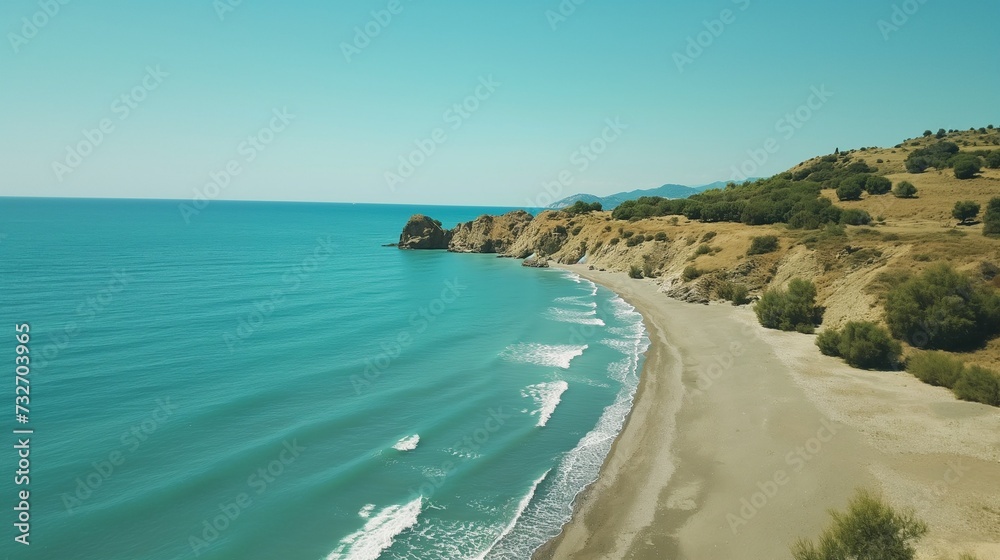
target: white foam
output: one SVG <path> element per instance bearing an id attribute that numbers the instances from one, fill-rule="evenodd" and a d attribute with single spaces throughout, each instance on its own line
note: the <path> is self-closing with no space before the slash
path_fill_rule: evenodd
<path id="1" fill-rule="evenodd" d="M 501 533 L 487 549 L 474 559 L 476 560 L 484 560 L 497 544 L 501 542 L 506 536 L 510 534 L 534 497 L 538 487 L 545 479 L 551 471 L 550 469 L 534 482 L 530 490 L 522 499 L 519 503 L 514 516 L 510 523 L 503 529 Z"/>
<path id="2" fill-rule="evenodd" d="M 586 284 L 590 291 L 590 295 L 594 296 L 598 293 L 598 288 L 596 284 L 588 279 L 584 279 L 578 274 L 574 272 L 568 271 L 564 271 L 563 277 L 574 282 L 578 284 Z"/>
<path id="3" fill-rule="evenodd" d="M 593 309 L 597 307 L 597 302 L 590 300 L 590 296 L 566 296 L 557 298 L 553 301 L 556 303 L 568 305 L 574 305 Z"/>
<path id="4" fill-rule="evenodd" d="M 415 450 L 419 442 L 420 438 L 418 434 L 413 434 L 415 435 L 405 437 L 401 439 L 395 444 L 394 443 L 393 448 L 399 451 L 410 451 Z"/>
<path id="5" fill-rule="evenodd" d="M 366 504 L 358 513 L 359 516 L 366 519 L 370 518 L 372 511 L 376 508 L 375 504 Z"/>
<path id="6" fill-rule="evenodd" d="M 533 364 L 550 367 L 557 367 L 568 369 L 572 360 L 583 354 L 588 347 L 587 345 L 550 345 L 535 343 L 518 343 L 507 347 L 500 355 L 509 362 Z"/>
<path id="7" fill-rule="evenodd" d="M 394 542 L 396 537 L 416 524 L 423 504 L 423 498 L 419 497 L 406 505 L 395 505 L 387 507 L 369 520 L 362 529 L 342 539 L 336 549 L 327 556 L 325 560 L 377 560 L 383 551 L 390 547 Z"/>
<path id="8" fill-rule="evenodd" d="M 561 380 L 528 386 L 522 393 L 522 397 L 529 398 L 533 398 L 539 408 L 530 415 L 538 415 L 539 419 L 536 425 L 543 428 L 561 401 L 561 396 L 568 388 L 568 382 Z"/>
<path id="9" fill-rule="evenodd" d="M 622 300 L 614 302 L 615 315 L 626 325 L 608 329 L 621 337 L 620 341 L 609 345 L 621 351 L 625 356 L 608 366 L 608 375 L 622 383 L 613 403 L 606 407 L 593 430 L 582 437 L 574 448 L 564 455 L 549 477 L 546 487 L 538 492 L 521 516 L 519 523 L 491 548 L 488 554 L 490 560 L 519 560 L 530 557 L 533 551 L 556 535 L 572 514 L 574 501 L 579 492 L 596 480 L 602 465 L 631 408 L 635 392 L 639 382 L 642 354 L 648 349 L 649 341 L 639 314 L 629 305 Z"/>
<path id="10" fill-rule="evenodd" d="M 562 322 L 598 326 L 605 326 L 604 321 L 596 317 L 597 311 L 593 309 L 586 311 L 573 310 L 555 307 L 550 307 L 546 313 L 546 317 L 551 320 Z"/>
<path id="11" fill-rule="evenodd" d="M 565 271 L 562 277 L 571 280 L 576 283 L 580 284 L 583 280 L 580 275 L 574 272 L 569 271 Z"/>

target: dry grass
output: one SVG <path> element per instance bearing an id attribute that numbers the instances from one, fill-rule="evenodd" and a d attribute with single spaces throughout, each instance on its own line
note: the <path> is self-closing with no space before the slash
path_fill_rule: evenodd
<path id="1" fill-rule="evenodd" d="M 907 140 L 902 146 L 849 151 L 850 162 L 864 160 L 896 183 L 906 180 L 918 187 L 917 199 L 899 199 L 890 194 L 864 197 L 861 201 L 839 202 L 831 189 L 822 193 L 841 208 L 861 208 L 878 220 L 869 227 L 846 227 L 843 235 L 833 235 L 829 232 L 790 230 L 783 226 L 749 226 L 733 223 L 700 223 L 683 218 L 661 217 L 634 222 L 612 221 L 607 211 L 570 219 L 555 212 L 541 215 L 542 229 L 562 225 L 570 231 L 582 227 L 553 258 L 572 260 L 582 240 L 590 248 L 588 262 L 596 267 L 622 271 L 651 262 L 656 275 L 666 286 L 681 283 L 684 268 L 693 264 L 706 274 L 694 282 L 729 280 L 748 286 L 756 295 L 771 285 L 784 284 L 793 277 L 811 278 L 817 283 L 821 303 L 827 307 L 826 324 L 836 327 L 851 319 L 881 322 L 888 277 L 917 273 L 938 261 L 948 262 L 958 269 L 976 275 L 984 261 L 1000 265 L 1000 240 L 982 236 L 982 225 L 960 226 L 950 213 L 957 200 L 973 200 L 985 207 L 989 199 L 1000 196 L 1000 170 L 984 169 L 980 177 L 958 181 L 951 170 L 930 170 L 921 174 L 906 173 L 903 161 L 912 151 L 938 141 L 934 137 Z M 1000 149 L 1000 129 L 983 134 L 967 131 L 949 135 L 947 140 L 957 143 L 963 150 Z M 968 363 L 1000 369 L 1000 339 L 981 350 L 960 356 Z M 778 253 L 746 257 L 752 237 L 773 234 L 781 239 Z M 648 241 L 629 248 L 620 230 L 652 238 L 661 231 L 667 235 L 668 241 Z M 714 251 L 698 256 L 697 251 L 706 233 L 717 234 L 707 243 Z M 618 245 L 610 245 L 611 238 L 620 238 Z M 812 165 L 818 158 L 800 164 Z"/>

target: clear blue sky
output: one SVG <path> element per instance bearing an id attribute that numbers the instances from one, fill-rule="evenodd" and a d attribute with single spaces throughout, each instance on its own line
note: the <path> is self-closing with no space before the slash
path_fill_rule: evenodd
<path id="1" fill-rule="evenodd" d="M 185 199 L 214 179 L 227 186 L 207 195 L 226 199 L 519 205 L 538 200 L 546 183 L 561 196 L 583 191 L 597 194 L 676 183 L 695 185 L 726 179 L 770 138 L 773 153 L 746 168 L 761 177 L 779 172 L 808 157 L 842 148 L 892 144 L 928 129 L 1000 125 L 1000 4 L 993 0 L 848 0 L 833 2 L 726 0 L 695 2 L 565 0 L 575 11 L 557 19 L 560 1 L 357 0 L 352 2 L 243 0 L 147 2 L 60 0 L 5 0 L 0 6 L 4 44 L 0 48 L 2 122 L 0 195 L 170 198 Z M 434 154 L 410 157 L 419 164 L 392 180 L 419 140 Z M 811 101 L 798 128 L 781 119 Z M 387 24 L 371 23 L 372 11 L 397 10 Z M 701 31 L 702 51 L 684 52 Z M 591 143 L 604 153 L 587 155 L 577 150 Z M 833 95 L 823 101 L 811 92 L 824 87 Z M 463 115 L 452 108 L 462 102 L 475 109 Z M 59 6 L 54 16 L 43 13 L 46 1 Z M 366 24 L 374 36 L 355 37 Z M 628 129 L 607 128 L 617 118 Z"/>

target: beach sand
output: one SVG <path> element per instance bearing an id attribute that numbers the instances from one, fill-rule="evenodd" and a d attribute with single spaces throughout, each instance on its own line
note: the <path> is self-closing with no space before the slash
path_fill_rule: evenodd
<path id="1" fill-rule="evenodd" d="M 665 297 L 654 282 L 573 266 L 565 267 L 618 293 L 643 314 L 652 341 L 632 412 L 603 466 L 598 480 L 578 497 L 573 518 L 558 537 L 537 552 L 536 559 L 655 559 L 682 560 L 791 559 L 789 547 L 799 537 L 815 538 L 829 522 L 828 508 L 843 509 L 858 486 L 878 490 L 897 508 L 912 507 L 931 529 L 919 545 L 919 558 L 957 558 L 958 552 L 973 552 L 982 560 L 1000 558 L 1000 409 L 956 400 L 948 390 L 925 385 L 906 373 L 859 371 L 817 352 L 813 336 L 764 330 L 747 307 L 687 304 Z"/>

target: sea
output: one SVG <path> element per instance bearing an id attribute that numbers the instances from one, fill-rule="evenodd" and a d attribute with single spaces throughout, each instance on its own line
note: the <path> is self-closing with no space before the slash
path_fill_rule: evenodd
<path id="1" fill-rule="evenodd" d="M 0 356 L 5 366 L 1 495 L 4 558 L 98 560 L 242 560 L 527 559 L 570 519 L 574 499 L 596 476 L 631 407 L 648 341 L 639 313 L 616 294 L 568 271 L 521 267 L 519 260 L 439 251 L 401 251 L 392 246 L 410 215 L 424 213 L 450 226 L 501 208 L 205 201 L 197 207 L 177 201 L 0 198 Z"/>

